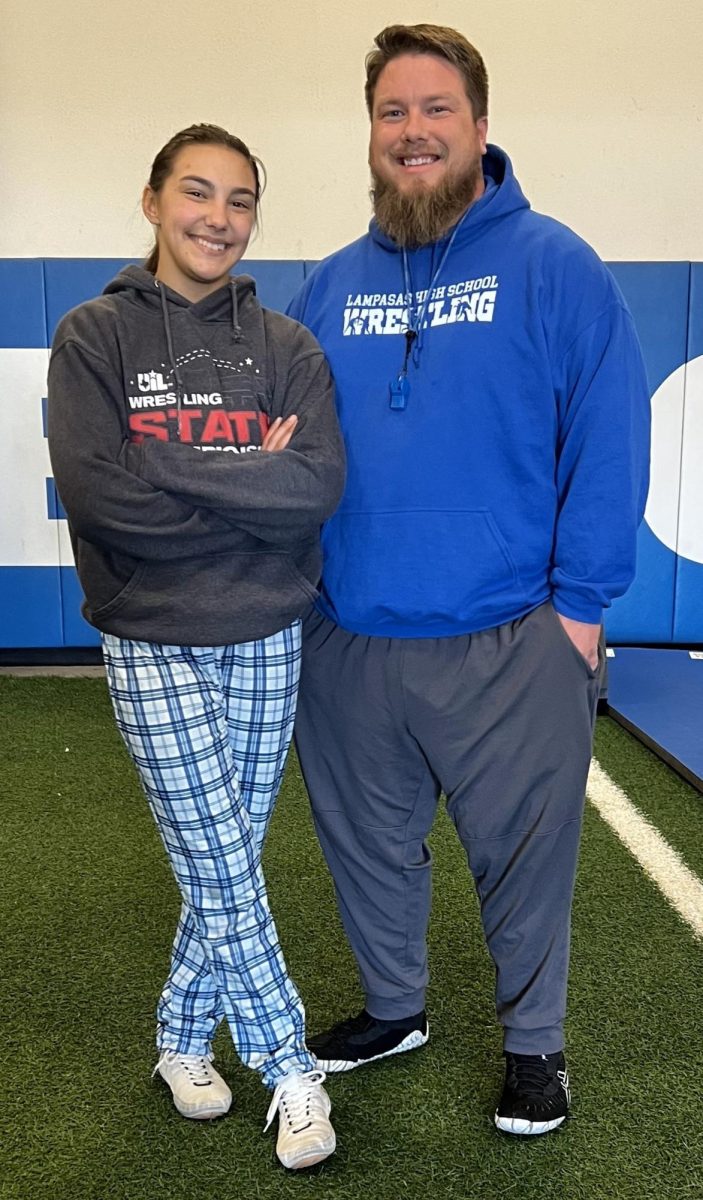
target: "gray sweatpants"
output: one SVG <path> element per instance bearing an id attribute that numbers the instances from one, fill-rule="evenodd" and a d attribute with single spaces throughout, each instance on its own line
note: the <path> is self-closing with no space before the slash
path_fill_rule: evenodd
<path id="1" fill-rule="evenodd" d="M 496 1002 L 506 1049 L 518 1053 L 551 1053 L 562 1049 L 569 952 L 570 913 L 599 679 L 567 637 L 550 602 L 519 619 L 479 633 L 452 638 L 394 639 L 350 634 L 313 611 L 304 623 L 303 662 L 295 739 L 320 841 L 335 884 L 341 917 L 359 968 L 368 1011 L 377 1018 L 396 1019 L 422 1010 L 428 978 L 426 936 L 431 894 L 431 856 L 426 843 L 441 790 L 467 856 L 478 894 L 485 937 L 496 968 Z"/>

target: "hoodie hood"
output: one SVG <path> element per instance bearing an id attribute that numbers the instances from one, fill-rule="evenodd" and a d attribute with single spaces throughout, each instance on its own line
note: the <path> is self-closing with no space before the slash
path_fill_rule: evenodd
<path id="1" fill-rule="evenodd" d="M 239 328 L 239 311 L 256 300 L 256 283 L 250 276 L 244 275 L 230 278 L 228 283 L 196 302 L 192 302 L 156 279 L 153 274 L 140 265 L 130 265 L 120 271 L 117 275 L 104 289 L 103 295 L 126 294 L 138 303 L 157 310 L 163 307 L 163 298 L 176 309 L 186 309 L 195 320 L 208 322 L 227 321 Z"/>
<path id="2" fill-rule="evenodd" d="M 487 186 L 483 195 L 473 203 L 458 223 L 461 227 L 456 230 L 456 247 L 467 244 L 482 234 L 490 223 L 504 218 L 521 209 L 529 209 L 530 205 L 514 175 L 512 164 L 507 154 L 495 144 L 488 144 L 483 161 L 483 171 Z M 374 217 L 369 224 L 369 232 L 374 241 L 388 251 L 399 253 L 401 249 L 398 244 L 382 232 Z M 457 226 L 453 226 L 435 245 L 442 246 L 451 237 Z"/>

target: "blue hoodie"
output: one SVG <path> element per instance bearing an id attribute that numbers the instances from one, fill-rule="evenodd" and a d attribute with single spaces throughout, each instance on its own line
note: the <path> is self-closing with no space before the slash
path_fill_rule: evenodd
<path id="1" fill-rule="evenodd" d="M 407 253 L 408 282 L 417 315 L 453 232 L 454 240 L 429 298 L 408 365 L 406 407 L 391 407 L 390 386 L 402 370 L 408 313 L 403 255 L 372 221 L 368 234 L 320 263 L 292 304 L 289 313 L 309 327 L 323 346 L 336 380 L 338 411 L 348 455 L 347 482 L 341 505 L 323 529 L 323 581 L 318 607 L 328 618 L 353 633 L 397 637 L 452 636 L 492 627 L 521 616 L 550 598 L 559 613 L 584 622 L 600 622 L 603 608 L 625 591 L 634 577 L 636 533 L 646 502 L 649 449 L 649 393 L 633 321 L 612 276 L 590 247 L 564 225 L 531 211 L 504 152 L 490 145 L 485 159 L 486 191 L 445 239 Z"/>

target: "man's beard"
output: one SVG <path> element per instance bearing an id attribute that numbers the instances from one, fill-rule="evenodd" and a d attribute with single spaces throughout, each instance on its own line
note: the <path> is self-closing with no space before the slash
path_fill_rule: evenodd
<path id="1" fill-rule="evenodd" d="M 414 248 L 437 241 L 455 224 L 475 198 L 477 189 L 482 177 L 482 162 L 480 157 L 460 175 L 449 174 L 435 187 L 419 187 L 408 192 L 403 192 L 377 174 L 371 165 L 372 184 L 371 193 L 376 220 L 381 231 L 400 246 Z"/>

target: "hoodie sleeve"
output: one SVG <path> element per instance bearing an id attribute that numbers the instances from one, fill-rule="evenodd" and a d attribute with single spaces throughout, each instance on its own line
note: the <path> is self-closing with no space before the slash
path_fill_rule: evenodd
<path id="1" fill-rule="evenodd" d="M 78 341 L 64 340 L 56 345 L 50 360 L 48 383 L 48 435 L 50 455 L 57 488 L 71 527 L 78 537 L 109 550 L 147 560 L 178 560 L 211 553 L 248 550 L 261 544 L 231 527 L 223 518 L 165 492 L 127 468 L 129 451 L 135 449 L 126 442 L 121 405 L 113 366 Z"/>
<path id="2" fill-rule="evenodd" d="M 564 354 L 557 370 L 555 383 L 559 418 L 559 442 L 557 450 L 558 511 L 551 576 L 554 606 L 563 616 L 590 623 L 600 623 L 603 609 L 626 590 L 635 575 L 636 534 L 644 513 L 649 475 L 650 419 L 649 391 L 639 345 L 630 314 L 622 304 L 615 301 L 578 334 Z"/>
<path id="3" fill-rule="evenodd" d="M 184 502 L 216 511 L 234 527 L 271 544 L 290 544 L 314 535 L 338 505 L 344 482 L 344 452 L 333 401 L 333 384 L 323 354 L 308 331 L 297 325 L 293 334 L 298 352 L 290 359 L 273 363 L 274 389 L 272 417 L 297 415 L 298 423 L 288 448 L 278 452 L 261 452 L 244 456 L 204 454 L 190 446 L 147 439 L 136 448 L 142 455 L 139 473 L 156 488 L 167 487 Z"/>

